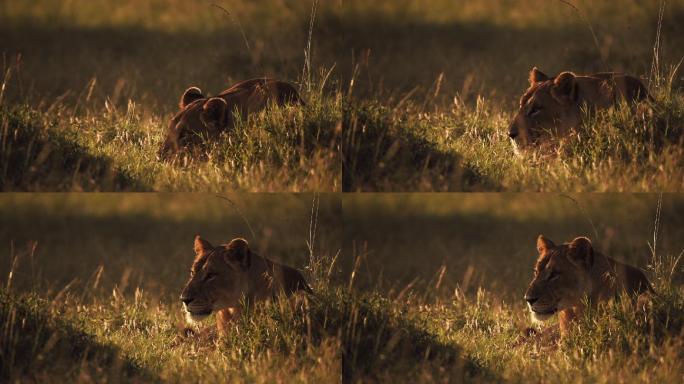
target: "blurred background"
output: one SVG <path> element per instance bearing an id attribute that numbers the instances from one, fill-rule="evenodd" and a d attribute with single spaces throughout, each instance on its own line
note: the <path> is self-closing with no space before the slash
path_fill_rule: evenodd
<path id="1" fill-rule="evenodd" d="M 0 38 L 4 69 L 15 67 L 6 97 L 16 100 L 77 103 L 86 99 L 124 105 L 129 99 L 166 112 L 173 110 L 182 91 L 190 85 L 197 85 L 209 93 L 217 93 L 232 82 L 249 77 L 268 75 L 299 82 L 312 78 L 321 80 L 330 71 L 327 85 L 347 90 L 352 95 L 382 99 L 392 103 L 413 99 L 438 107 L 449 105 L 456 94 L 467 102 L 475 102 L 478 95 L 507 102 L 505 108 L 513 107 L 527 83 L 527 73 L 533 65 L 551 74 L 564 70 L 587 72 L 618 70 L 648 77 L 652 65 L 661 2 L 654 0 L 488 0 L 468 1 L 438 0 L 292 0 L 232 1 L 224 0 L 115 0 L 7 0 L 0 2 Z M 661 27 L 660 65 L 667 69 L 684 57 L 684 1 L 666 1 Z"/>
<path id="2" fill-rule="evenodd" d="M 336 195 L 290 194 L 237 194 L 224 196 L 231 201 L 211 194 L 6 194 L 0 194 L 0 279 L 6 285 L 13 264 L 12 286 L 23 290 L 50 291 L 54 294 L 67 286 L 79 293 L 79 288 L 95 286 L 108 295 L 115 286 L 122 294 L 132 294 L 138 287 L 166 302 L 174 302 L 187 278 L 194 256 L 193 245 L 194 235 L 199 234 L 213 244 L 224 244 L 236 237 L 245 237 L 255 251 L 261 255 L 303 270 L 308 277 L 309 248 L 307 243 L 311 243 L 316 257 L 334 257 L 341 248 L 340 200 Z M 312 208 L 315 218 L 315 237 L 311 238 Z"/>
<path id="3" fill-rule="evenodd" d="M 537 256 L 536 237 L 542 233 L 557 244 L 570 241 L 576 236 L 587 236 L 592 240 L 594 247 L 609 256 L 648 271 L 652 260 L 651 246 L 655 245 L 656 254 L 662 258 L 679 257 L 684 251 L 684 196 L 673 194 L 578 194 L 572 195 L 527 193 L 521 194 L 504 193 L 490 194 L 485 193 L 443 194 L 343 194 L 344 243 L 345 261 L 358 260 L 357 284 L 362 287 L 375 287 L 395 295 L 410 285 L 423 294 L 450 297 L 456 287 L 473 295 L 482 286 L 505 300 L 523 305 L 522 295 L 531 278 Z M 653 237 L 657 224 L 657 238 Z"/>

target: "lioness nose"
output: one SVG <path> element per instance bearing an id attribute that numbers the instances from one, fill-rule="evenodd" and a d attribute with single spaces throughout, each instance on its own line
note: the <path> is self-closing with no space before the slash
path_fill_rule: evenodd
<path id="1" fill-rule="evenodd" d="M 508 134 L 509 138 L 514 139 L 519 136 L 518 131 L 514 126 L 513 128 L 513 126 L 509 128 L 509 132 Z"/>
<path id="2" fill-rule="evenodd" d="M 190 304 L 193 300 L 193 298 L 186 297 L 182 297 L 180 298 L 183 303 L 187 305 Z"/>
<path id="3" fill-rule="evenodd" d="M 526 294 L 525 299 L 530 305 L 533 305 L 537 300 L 538 302 L 538 298 L 534 297 L 531 297 L 527 295 Z"/>

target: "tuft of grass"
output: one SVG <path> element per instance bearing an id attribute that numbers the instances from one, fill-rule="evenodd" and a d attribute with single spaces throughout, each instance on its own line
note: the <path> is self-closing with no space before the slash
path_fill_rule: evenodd
<path id="1" fill-rule="evenodd" d="M 86 319 L 77 315 L 74 311 L 57 306 L 55 302 L 47 300 L 34 293 L 15 294 L 2 287 L 0 291 L 0 320 L 3 324 L 0 339 L 0 378 L 9 382 L 19 380 L 53 380 L 58 377 L 72 381 L 128 380 L 137 377 L 147 381 L 155 377 L 134 361 L 122 356 L 119 348 L 101 341 L 94 335 L 86 331 Z"/>
<path id="2" fill-rule="evenodd" d="M 18 190 L 40 191 L 45 189 L 56 190 L 146 190 L 145 185 L 132 177 L 127 171 L 116 166 L 108 157 L 92 151 L 80 143 L 78 132 L 61 129 L 58 124 L 58 118 L 44 115 L 26 105 L 17 105 L 0 109 L 0 124 L 2 131 L 0 142 L 2 165 L 0 171 L 0 189 L 5 191 Z"/>

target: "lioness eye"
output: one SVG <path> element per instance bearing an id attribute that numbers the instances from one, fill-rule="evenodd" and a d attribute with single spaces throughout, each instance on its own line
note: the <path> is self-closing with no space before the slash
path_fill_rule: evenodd
<path id="1" fill-rule="evenodd" d="M 549 280 L 553 280 L 557 279 L 560 275 L 560 273 L 556 271 L 551 271 L 551 272 L 549 276 Z"/>
<path id="2" fill-rule="evenodd" d="M 207 273 L 207 274 L 205 278 L 206 281 L 211 280 L 215 278 L 217 274 L 215 273 Z"/>
<path id="3" fill-rule="evenodd" d="M 528 116 L 534 116 L 538 114 L 541 110 L 542 108 L 537 106 L 533 106 L 528 112 Z"/>

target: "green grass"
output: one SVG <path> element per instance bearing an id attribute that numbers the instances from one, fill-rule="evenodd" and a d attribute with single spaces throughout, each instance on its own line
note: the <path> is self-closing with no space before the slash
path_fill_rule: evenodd
<path id="1" fill-rule="evenodd" d="M 255 3 L 232 1 L 218 2 L 227 12 L 208 3 L 152 0 L 122 2 L 41 0 L 37 2 L 6 1 L 2 5 L 0 35 L 3 41 L 3 94 L 0 106 L 4 170 L 1 181 L 3 190 L 320 191 L 501 191 L 679 191 L 682 187 L 682 74 L 675 68 L 683 56 L 682 4 L 669 1 L 660 21 L 659 2 L 609 1 L 575 1 L 576 10 L 560 1 L 527 0 L 515 2 L 491 0 L 455 5 L 449 1 L 381 1 L 307 2 L 285 3 L 274 0 Z M 624 110 L 609 111 L 588 119 L 584 127 L 558 150 L 515 156 L 506 136 L 507 127 L 526 84 L 528 70 L 535 65 L 552 74 L 565 70 L 586 73 L 609 70 L 622 71 L 642 77 L 657 100 L 652 114 L 632 116 Z M 241 79 L 267 75 L 297 83 L 310 105 L 300 109 L 271 110 L 253 118 L 210 148 L 207 162 L 198 160 L 169 164 L 155 159 L 165 126 L 183 90 L 194 84 L 212 95 Z M 55 149 L 44 150 L 46 141 L 58 143 Z"/>

